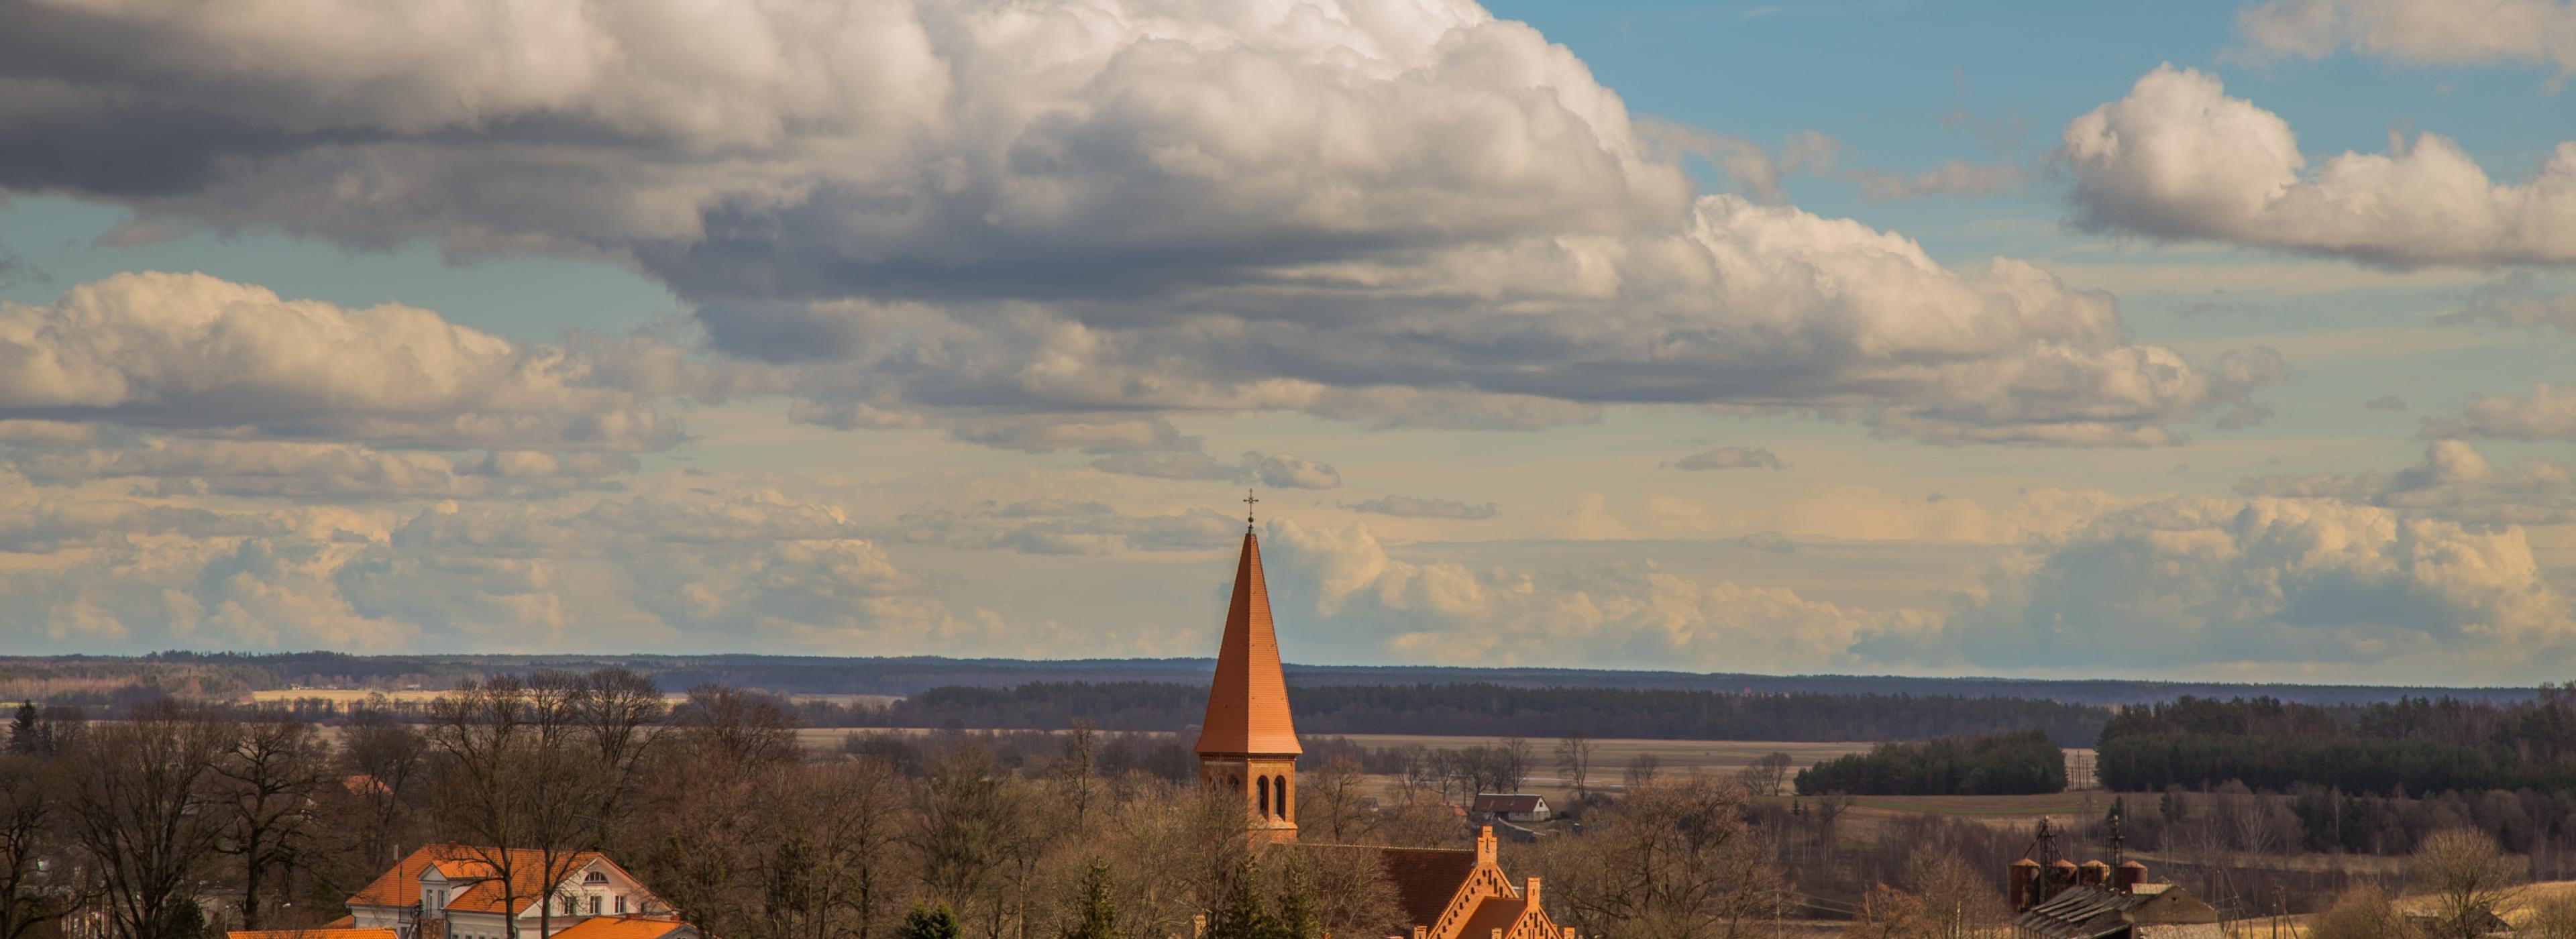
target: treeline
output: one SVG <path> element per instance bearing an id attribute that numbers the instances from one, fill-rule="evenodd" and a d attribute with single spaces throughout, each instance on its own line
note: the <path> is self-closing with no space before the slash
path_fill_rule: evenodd
<path id="1" fill-rule="evenodd" d="M 2187 698 L 2166 704 L 2124 710 L 2104 724 L 2095 765 L 2104 787 L 2119 790 L 2208 789 L 2234 780 L 2259 791 L 2286 792 L 2306 787 L 2379 795 L 2490 790 L 2576 791 L 2576 693 L 2567 686 L 2543 686 L 2530 700 L 2503 703 L 2442 698 L 2415 698 L 2361 705 L 2320 706 L 2262 698 L 2219 700 Z"/>
<path id="2" fill-rule="evenodd" d="M 565 870 L 500 869 L 504 882 L 564 877 L 577 851 L 605 851 L 706 934 L 752 939 L 926 935 L 988 939 L 1191 935 L 1202 920 L 1209 939 L 1298 939 L 1399 933 L 1406 923 L 1378 854 L 1331 845 L 1463 846 L 1467 827 L 1427 779 L 1399 778 L 1389 791 L 1360 776 L 1357 756 L 1328 739 L 1300 776 L 1296 815 L 1306 846 L 1255 841 L 1241 795 L 1199 788 L 1180 767 L 1171 736 L 1093 732 L 853 732 L 839 754 L 815 754 L 800 744 L 796 715 L 771 696 L 705 685 L 673 707 L 649 678 L 620 669 L 475 681 L 435 701 L 418 724 L 363 710 L 332 734 L 288 714 L 168 700 L 139 705 L 122 721 L 88 722 L 54 708 L 20 707 L 0 757 L 0 935 L 26 939 L 102 934 L 135 939 L 212 939 L 231 929 L 303 929 L 343 914 L 342 900 L 417 844 L 446 843 L 536 849 L 538 858 L 495 856 L 489 864 L 566 864 Z M 1514 874 L 1547 878 L 1546 906 L 1557 921 L 1589 935 L 1734 935 L 1783 908 L 1788 884 L 1743 789 L 1721 779 L 1644 779 L 1619 799 L 1586 806 L 1581 835 L 1505 849 Z"/>
<path id="3" fill-rule="evenodd" d="M 1916 743 L 1885 743 L 1864 754 L 1851 754 L 1825 761 L 1799 772 L 1793 781 L 1799 794 L 1908 795 L 2013 795 L 2063 792 L 2068 783 L 2063 750 L 2040 731 L 2027 731 L 1978 737 L 1947 737 Z"/>
<path id="4" fill-rule="evenodd" d="M 1453 684 L 1299 686 L 1292 689 L 1291 707 L 1300 732 L 1322 734 L 1406 734 L 1537 738 L 1594 735 L 1655 739 L 1766 740 L 1790 741 L 1905 740 L 2032 731 L 2052 740 L 2079 745 L 2094 738 L 2111 715 L 2107 708 L 2019 698 L 1804 693 L 1738 694 L 1708 691 L 1579 688 L 1527 688 L 1479 683 Z M 1204 717 L 1205 687 L 1173 683 L 1131 682 L 1099 684 L 1039 682 L 1004 688 L 942 687 L 887 704 L 804 702 L 799 707 L 814 726 L 1061 729 L 1080 719 L 1106 730 L 1174 730 L 1195 725 Z"/>

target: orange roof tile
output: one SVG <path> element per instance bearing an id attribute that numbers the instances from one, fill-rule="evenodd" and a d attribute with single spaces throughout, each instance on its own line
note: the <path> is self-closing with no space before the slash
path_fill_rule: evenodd
<path id="1" fill-rule="evenodd" d="M 239 930 L 226 932 L 227 939 L 398 939 L 393 929 L 367 929 L 314 927 L 303 929 L 258 930 Z"/>
<path id="2" fill-rule="evenodd" d="M 1293 729 L 1256 536 L 1246 531 L 1204 721 L 1195 752 L 1204 755 L 1295 755 L 1302 752 Z"/>
<path id="3" fill-rule="evenodd" d="M 1506 937 L 1512 933 L 1528 910 L 1527 901 L 1520 899 L 1498 896 L 1484 898 L 1467 919 L 1458 934 L 1461 939 L 1489 939 L 1497 929 Z"/>
<path id="4" fill-rule="evenodd" d="M 512 902 L 523 908 L 544 892 L 549 883 L 543 853 L 535 849 L 509 849 L 505 854 L 498 849 L 436 843 L 415 850 L 346 901 L 352 906 L 413 906 L 419 902 L 419 880 L 424 871 L 434 868 L 451 880 L 479 881 L 449 899 L 446 908 L 475 912 L 515 913 L 503 907 Z M 584 851 L 557 855 L 554 875 L 559 878 L 602 857 L 597 852 Z M 512 866 L 511 881 L 516 887 L 504 894 L 494 860 L 506 861 Z"/>
<path id="5" fill-rule="evenodd" d="M 555 934 L 553 939 L 663 939 L 675 932 L 691 929 L 687 925 L 676 920 L 625 916 L 592 916 Z"/>

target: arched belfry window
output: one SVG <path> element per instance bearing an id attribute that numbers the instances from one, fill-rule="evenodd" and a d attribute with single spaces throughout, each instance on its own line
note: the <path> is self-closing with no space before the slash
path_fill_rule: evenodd
<path id="1" fill-rule="evenodd" d="M 1267 777 L 1257 778 L 1258 799 L 1259 809 L 1262 816 L 1266 818 L 1271 816 L 1271 780 Z"/>
<path id="2" fill-rule="evenodd" d="M 1290 818 L 1289 803 L 1289 789 L 1286 777 L 1280 776 L 1274 778 L 1274 786 L 1277 817 L 1284 819 Z"/>

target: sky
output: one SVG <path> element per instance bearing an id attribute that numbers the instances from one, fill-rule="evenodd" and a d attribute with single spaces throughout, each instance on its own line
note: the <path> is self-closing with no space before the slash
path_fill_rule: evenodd
<path id="1" fill-rule="evenodd" d="M 32 0 L 0 6 L 0 654 L 133 653 L 164 649 L 1166 657 L 1212 650 L 1251 490 L 1285 657 L 1294 662 L 2522 685 L 2576 672 L 2576 156 L 2576 6 L 2561 0 L 2260 0 L 2239 4 L 1564 2 L 1560 0 L 598 0 L 594 2 L 255 0 L 203 8 L 109 0 Z"/>

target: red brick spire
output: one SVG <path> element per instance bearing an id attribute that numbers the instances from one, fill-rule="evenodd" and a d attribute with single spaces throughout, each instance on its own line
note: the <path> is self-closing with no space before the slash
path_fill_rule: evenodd
<path id="1" fill-rule="evenodd" d="M 1301 753 L 1292 725 L 1256 535 L 1246 530 L 1205 718 L 1195 752 L 1201 755 L 1295 755 Z"/>

